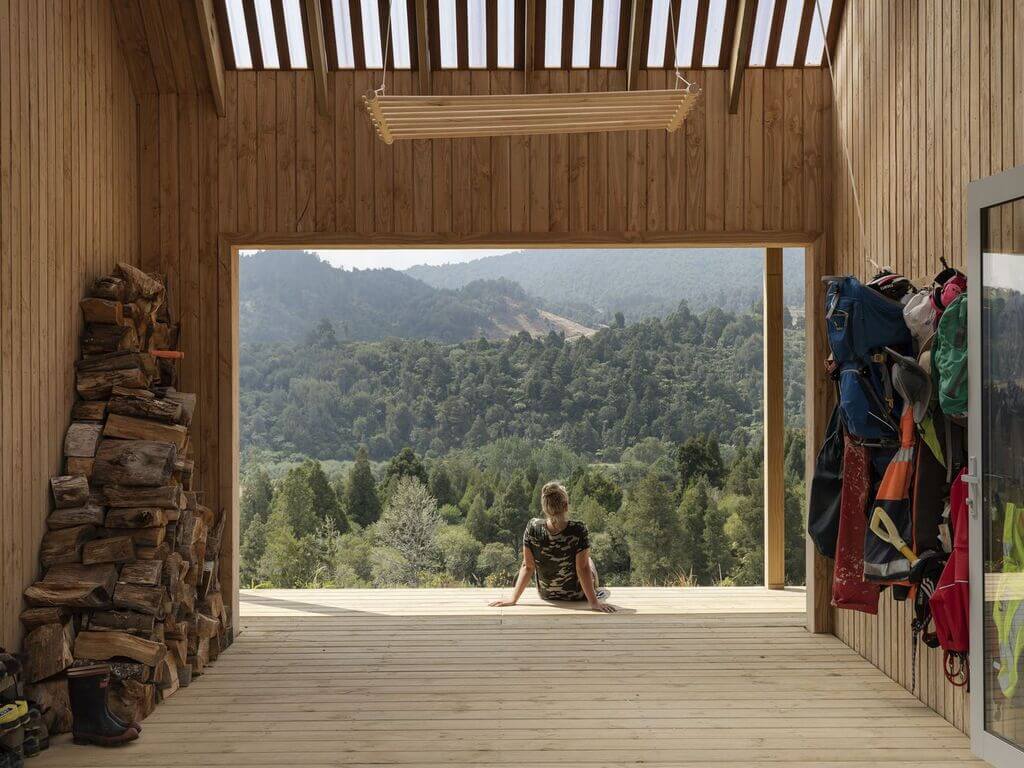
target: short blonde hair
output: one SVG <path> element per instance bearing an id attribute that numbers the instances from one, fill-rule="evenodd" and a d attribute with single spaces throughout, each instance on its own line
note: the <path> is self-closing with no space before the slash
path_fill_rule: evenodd
<path id="1" fill-rule="evenodd" d="M 545 516 L 559 523 L 566 523 L 569 507 L 569 499 L 568 494 L 564 486 L 557 482 L 549 482 L 543 486 L 541 496 L 541 509 Z"/>

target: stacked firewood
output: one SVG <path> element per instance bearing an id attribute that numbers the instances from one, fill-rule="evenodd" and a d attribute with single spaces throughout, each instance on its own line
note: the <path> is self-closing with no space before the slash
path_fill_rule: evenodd
<path id="1" fill-rule="evenodd" d="M 75 366 L 78 397 L 64 443 L 65 474 L 51 479 L 53 506 L 39 553 L 43 577 L 24 592 L 28 608 L 20 615 L 26 631 L 26 675 L 32 697 L 51 709 L 58 730 L 66 730 L 67 690 L 63 672 L 74 665 L 108 661 L 113 669 L 108 706 L 126 721 L 141 721 L 160 701 L 191 681 L 231 641 L 231 624 L 219 586 L 219 552 L 226 516 L 205 506 L 193 483 L 195 471 L 190 433 L 196 397 L 176 390 L 177 326 L 171 321 L 163 281 L 123 263 L 114 275 L 98 278 L 81 306 L 84 322 L 80 359 Z"/>

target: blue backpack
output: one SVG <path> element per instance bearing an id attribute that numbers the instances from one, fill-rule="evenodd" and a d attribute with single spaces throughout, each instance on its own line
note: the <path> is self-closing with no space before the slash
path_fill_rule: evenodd
<path id="1" fill-rule="evenodd" d="M 836 366 L 839 394 L 839 408 L 848 433 L 866 443 L 884 446 L 899 445 L 899 422 L 903 403 L 893 388 L 886 346 L 906 356 L 913 354 L 912 336 L 905 322 L 902 304 L 883 295 L 852 277 L 838 277 L 829 280 L 826 296 L 826 323 L 829 343 Z"/>

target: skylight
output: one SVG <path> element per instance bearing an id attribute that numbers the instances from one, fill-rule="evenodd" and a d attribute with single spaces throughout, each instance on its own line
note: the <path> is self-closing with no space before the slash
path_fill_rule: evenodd
<path id="1" fill-rule="evenodd" d="M 394 69 L 409 69 L 411 65 L 411 57 L 410 34 L 408 12 L 408 7 L 406 3 L 394 2 L 391 5 L 391 13 L 390 48 Z"/>
<path id="2" fill-rule="evenodd" d="M 458 34 L 455 4 L 455 0 L 439 0 L 437 21 L 439 34 L 441 67 L 445 69 L 458 68 Z"/>
<path id="3" fill-rule="evenodd" d="M 591 60 L 591 29 L 593 9 L 593 0 L 576 0 L 574 5 L 572 67 L 577 68 L 585 68 L 590 66 Z"/>
<path id="4" fill-rule="evenodd" d="M 291 67 L 295 69 L 303 69 L 308 67 L 302 20 L 302 13 L 300 7 L 300 0 L 284 0 L 283 6 L 285 27 Z"/>
<path id="5" fill-rule="evenodd" d="M 485 0 L 468 0 L 467 20 L 469 68 L 486 68 L 488 44 L 487 33 L 487 12 Z"/>
<path id="6" fill-rule="evenodd" d="M 766 63 L 773 17 L 776 0 L 761 0 L 758 4 L 755 20 L 749 63 L 750 67 L 763 67 Z"/>
<path id="7" fill-rule="evenodd" d="M 248 33 L 242 0 L 226 0 L 226 13 L 235 65 L 239 69 L 251 69 L 253 65 L 248 39 Z"/>
<path id="8" fill-rule="evenodd" d="M 813 0 L 816 4 L 811 23 L 807 49 L 804 64 L 808 66 L 819 66 L 823 63 L 825 38 L 822 29 L 827 30 L 831 20 L 832 0 Z"/>
<path id="9" fill-rule="evenodd" d="M 676 47 L 677 51 L 677 57 L 676 66 L 687 68 L 691 67 L 693 63 L 693 52 L 695 40 L 695 34 L 699 0 L 682 0 L 680 7 L 680 16 Z"/>
<path id="10" fill-rule="evenodd" d="M 659 68 L 664 65 L 665 60 L 669 14 L 669 0 L 654 0 L 651 9 L 650 31 L 647 55 L 647 66 Z"/>
<path id="11" fill-rule="evenodd" d="M 617 67 L 619 56 L 619 36 L 621 9 L 622 0 L 605 0 L 602 26 L 600 66 L 605 67 Z"/>
<path id="12" fill-rule="evenodd" d="M 707 25 L 702 65 L 706 67 L 717 67 L 721 59 L 727 4 L 727 0 L 711 0 L 709 5 Z"/>
<path id="13" fill-rule="evenodd" d="M 790 67 L 794 65 L 804 0 L 787 0 L 776 64 L 785 67 Z"/>
<path id="14" fill-rule="evenodd" d="M 562 64 L 561 58 L 562 36 L 563 0 L 548 0 L 546 5 L 544 53 L 545 68 L 560 68 Z"/>
<path id="15" fill-rule="evenodd" d="M 270 0 L 255 0 L 255 5 L 258 33 L 264 68 L 275 69 L 280 68 L 273 16 Z"/>
<path id="16" fill-rule="evenodd" d="M 343 0 L 332 0 L 332 6 L 334 26 L 334 34 L 339 68 L 344 69 L 354 68 L 355 60 L 352 39 L 352 27 L 349 12 L 349 4 Z"/>
<path id="17" fill-rule="evenodd" d="M 515 67 L 516 39 L 517 32 L 515 0 L 498 0 L 497 13 L 498 11 L 497 26 L 498 35 L 497 44 L 497 58 L 498 66 L 502 68 L 511 68 Z"/>

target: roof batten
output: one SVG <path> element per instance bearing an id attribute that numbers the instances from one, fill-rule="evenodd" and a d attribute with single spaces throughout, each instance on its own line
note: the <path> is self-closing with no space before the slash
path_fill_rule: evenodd
<path id="1" fill-rule="evenodd" d="M 275 27 L 273 21 L 273 12 L 270 0 L 255 0 L 255 7 L 257 23 L 257 28 L 263 60 L 264 69 L 280 69 L 279 53 L 277 48 Z"/>
<path id="2" fill-rule="evenodd" d="M 827 31 L 830 24 L 833 0 L 814 0 L 817 6 L 813 11 L 806 55 L 804 64 L 808 66 L 820 66 L 823 60 L 824 50 L 824 38 L 821 27 L 822 23 Z M 821 22 L 819 22 L 819 10 L 821 15 Z"/>
<path id="3" fill-rule="evenodd" d="M 289 52 L 291 67 L 295 69 L 303 69 L 308 68 L 308 63 L 305 44 L 300 0 L 283 0 L 283 5 L 285 28 Z"/>
<path id="4" fill-rule="evenodd" d="M 238 69 L 251 69 L 253 65 L 251 53 L 248 42 L 248 33 L 245 21 L 245 15 L 242 0 L 226 0 L 226 13 L 231 40 L 231 44 L 234 57 L 235 65 Z"/>
<path id="5" fill-rule="evenodd" d="M 766 64 L 772 24 L 776 0 L 759 0 L 756 14 L 749 58 L 748 62 L 751 67 L 762 67 Z"/>
<path id="6" fill-rule="evenodd" d="M 707 26 L 703 56 L 701 64 L 706 67 L 718 67 L 721 57 L 727 9 L 727 0 L 710 0 L 708 12 Z"/>
<path id="7" fill-rule="evenodd" d="M 338 60 L 338 66 L 342 69 L 355 69 L 355 59 L 352 38 L 352 32 L 351 19 L 349 13 L 349 3 L 345 0 L 332 0 L 332 8 L 334 25 L 334 31 Z"/>

